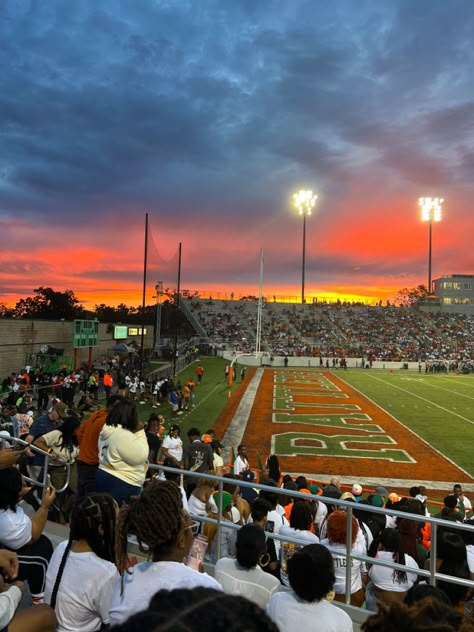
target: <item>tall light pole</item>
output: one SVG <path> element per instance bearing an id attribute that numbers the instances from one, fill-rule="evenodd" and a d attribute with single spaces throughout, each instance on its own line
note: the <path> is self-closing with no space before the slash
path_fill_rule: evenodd
<path id="1" fill-rule="evenodd" d="M 299 214 L 303 216 L 303 233 L 302 256 L 302 289 L 301 293 L 302 299 L 302 303 L 305 303 L 305 261 L 306 239 L 306 217 L 311 215 L 317 199 L 317 195 L 310 190 L 300 190 L 299 192 L 294 194 L 293 197 L 294 204 Z"/>
<path id="2" fill-rule="evenodd" d="M 442 218 L 442 204 L 445 202 L 443 198 L 420 197 L 418 202 L 422 212 L 422 221 L 429 222 L 429 244 L 428 267 L 428 294 L 432 295 L 432 222 L 440 222 Z"/>

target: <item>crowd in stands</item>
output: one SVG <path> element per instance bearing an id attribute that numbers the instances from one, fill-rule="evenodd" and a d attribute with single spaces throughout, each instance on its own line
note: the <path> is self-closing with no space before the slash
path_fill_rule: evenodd
<path id="1" fill-rule="evenodd" d="M 369 306 L 358 304 L 319 304 L 289 305 L 282 303 L 264 302 L 262 312 L 262 333 L 261 348 L 273 355 L 302 356 L 336 358 L 348 357 L 363 358 L 368 361 L 413 361 L 433 364 L 442 362 L 445 367 L 457 368 L 464 364 L 471 366 L 474 359 L 474 317 L 459 314 L 429 313 L 413 308 L 390 306 Z M 212 300 L 206 301 L 194 298 L 191 302 L 190 308 L 212 341 L 240 353 L 255 351 L 258 302 Z"/>
<path id="2" fill-rule="evenodd" d="M 367 630 L 389 629 L 387 620 L 412 622 L 413 630 L 423 622 L 445 622 L 444 630 L 472 629 L 474 589 L 439 579 L 434 589 L 416 571 L 430 568 L 432 544 L 426 489 L 415 484 L 406 496 L 381 486 L 364 490 L 363 482 L 344 486 L 336 476 L 323 483 L 283 474 L 275 454 L 267 459 L 264 470 L 254 473 L 246 445 L 239 445 L 233 464 L 224 465 L 221 442 L 210 427 L 204 434 L 192 427 L 182 438 L 178 415 L 194 404 L 196 387 L 205 372 L 199 364 L 195 381 L 141 380 L 133 373 L 83 371 L 63 374 L 43 385 L 43 372 L 11 374 L 0 406 L 4 432 L 0 438 L 0 570 L 0 631 L 70 630 L 93 631 L 109 625 L 111 630 L 193 630 L 209 619 L 208 630 L 221 629 L 234 611 L 239 613 L 242 630 L 312 630 L 317 620 L 319 630 L 352 630 L 352 623 L 345 611 L 335 605 L 350 596 L 350 603 L 375 613 L 364 625 Z M 457 484 L 434 515 L 445 522 L 437 529 L 435 569 L 442 574 L 464 580 L 474 580 L 474 526 L 471 503 Z M 167 430 L 163 416 L 152 411 L 146 424 L 139 421 L 138 408 L 146 400 L 157 410 L 168 401 L 172 424 Z M 55 547 L 45 532 L 48 519 L 69 525 L 69 538 Z M 346 585 L 349 523 L 351 554 L 373 557 L 373 564 L 351 558 L 350 585 Z M 303 325 L 314 334 L 310 321 L 286 308 L 291 328 Z M 35 448 L 13 449 L 16 436 Z M 220 492 L 210 474 L 223 475 L 224 486 Z M 437 323 L 445 333 L 453 325 L 442 317 Z M 347 502 L 354 504 L 352 522 L 347 520 Z M 132 559 L 134 543 L 145 562 Z M 377 561 L 399 563 L 399 569 L 378 565 Z M 182 468 L 200 476 L 182 476 Z M 329 318 L 316 332 L 324 334 Z M 46 481 L 44 489 L 30 481 Z M 388 513 L 377 513 L 373 508 L 386 508 Z M 45 472 L 44 454 L 50 459 Z M 258 479 L 265 489 L 254 487 Z M 468 531 L 456 526 L 469 524 Z"/>

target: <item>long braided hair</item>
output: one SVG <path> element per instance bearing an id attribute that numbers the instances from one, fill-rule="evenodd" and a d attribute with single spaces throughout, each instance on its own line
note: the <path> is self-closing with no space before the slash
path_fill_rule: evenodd
<path id="1" fill-rule="evenodd" d="M 52 593 L 50 605 L 54 610 L 56 603 L 58 591 L 69 553 L 74 542 L 79 540 L 84 539 L 98 557 L 115 564 L 116 514 L 116 502 L 110 494 L 92 493 L 75 506 L 71 517 L 70 530 L 70 536 L 60 563 Z M 103 533 L 98 532 L 100 526 Z"/>
<path id="2" fill-rule="evenodd" d="M 117 567 L 122 578 L 122 591 L 123 589 L 123 578 L 127 568 L 128 535 L 136 536 L 140 551 L 155 560 L 162 553 L 166 551 L 174 544 L 183 524 L 183 506 L 181 492 L 177 484 L 172 481 L 159 481 L 153 480 L 145 487 L 139 496 L 132 497 L 129 504 L 125 504 L 120 508 L 117 525 L 116 544 Z"/>

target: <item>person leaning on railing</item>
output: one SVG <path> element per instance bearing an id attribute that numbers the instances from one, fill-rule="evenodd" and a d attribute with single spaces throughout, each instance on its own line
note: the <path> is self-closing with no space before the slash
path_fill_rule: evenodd
<path id="1" fill-rule="evenodd" d="M 48 511 L 56 496 L 54 488 L 45 489 L 41 505 L 32 518 L 26 515 L 19 503 L 26 489 L 24 486 L 23 479 L 18 469 L 11 467 L 0 471 L 0 544 L 6 548 L 17 552 L 20 563 L 18 578 L 23 581 L 28 581 L 33 598 L 42 598 L 47 567 L 53 551 L 53 546 L 51 542 L 43 533 L 48 516 Z"/>

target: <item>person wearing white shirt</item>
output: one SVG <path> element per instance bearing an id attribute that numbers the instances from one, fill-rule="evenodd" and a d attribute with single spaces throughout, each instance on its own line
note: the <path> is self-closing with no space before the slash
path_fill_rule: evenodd
<path id="1" fill-rule="evenodd" d="M 161 448 L 162 456 L 173 459 L 177 465 L 181 465 L 183 457 L 183 443 L 180 434 L 180 427 L 177 425 L 172 425 L 167 436 L 164 439 Z"/>
<path id="2" fill-rule="evenodd" d="M 238 530 L 236 544 L 236 560 L 226 557 L 218 560 L 215 567 L 214 577 L 222 586 L 227 594 L 241 595 L 252 601 L 264 609 L 268 600 L 275 592 L 280 590 L 281 584 L 277 578 L 263 570 L 259 565 L 260 560 L 265 556 L 265 534 L 262 528 L 256 524 L 247 524 Z"/>
<path id="3" fill-rule="evenodd" d="M 312 513 L 309 504 L 305 501 L 295 501 L 290 517 L 290 526 L 281 526 L 279 535 L 286 537 L 295 539 L 304 542 L 300 543 L 286 542 L 282 540 L 280 552 L 280 575 L 282 583 L 287 587 L 289 583 L 287 572 L 287 565 L 290 558 L 307 543 L 319 543 L 319 539 L 315 534 L 310 531 L 312 523 Z"/>
<path id="4" fill-rule="evenodd" d="M 238 445 L 238 453 L 233 466 L 235 476 L 239 476 L 245 471 L 250 469 L 250 465 L 247 456 L 247 448 L 244 444 Z"/>
<path id="5" fill-rule="evenodd" d="M 164 589 L 171 590 L 182 588 L 207 587 L 222 591 L 221 585 L 212 577 L 184 564 L 183 560 L 189 556 L 193 543 L 192 525 L 190 517 L 184 510 L 180 491 L 175 482 L 153 480 L 147 485 L 139 496 L 132 499 L 129 505 L 124 505 L 119 509 L 117 544 L 117 564 L 120 576 L 115 583 L 110 611 L 110 624 L 115 625 L 123 622 L 136 612 L 146 609 L 156 592 Z M 134 535 L 141 546 L 149 551 L 151 561 L 140 563 L 127 571 L 128 550 L 128 535 Z M 195 559 L 196 564 L 202 569 L 202 560 Z"/>
<path id="6" fill-rule="evenodd" d="M 58 632 L 71 632 L 77 630 L 84 632 L 95 632 L 109 623 L 109 613 L 113 591 L 118 575 L 115 560 L 114 542 L 115 542 L 117 504 L 109 494 L 100 494 L 94 493 L 83 499 L 74 509 L 70 525 L 70 538 L 57 546 L 51 559 L 46 577 L 45 601 L 56 611 Z"/>
<path id="7" fill-rule="evenodd" d="M 353 628 L 351 619 L 347 613 L 328 601 L 334 585 L 335 579 L 332 556 L 326 548 L 319 544 L 310 544 L 295 553 L 288 562 L 288 577 L 292 592 L 278 592 L 271 597 L 266 606 L 267 613 L 276 624 L 281 632 L 291 632 L 295 630 L 302 632 L 317 630 L 323 632 L 352 632 Z"/>
<path id="8" fill-rule="evenodd" d="M 366 608 L 375 612 L 378 610 L 377 601 L 384 601 L 387 593 L 389 598 L 391 593 L 405 594 L 417 581 L 416 573 L 396 570 L 383 566 L 373 564 L 369 569 L 368 574 L 371 581 L 367 584 L 365 594 Z M 368 553 L 377 560 L 388 561 L 403 565 L 413 569 L 419 569 L 417 562 L 409 555 L 402 552 L 400 533 L 395 528 L 385 528 L 374 542 Z"/>
<path id="9" fill-rule="evenodd" d="M 96 474 L 96 491 L 112 494 L 119 506 L 124 502 L 128 502 L 133 495 L 139 494 L 143 485 L 148 467 L 149 448 L 143 423 L 139 421 L 135 402 L 125 399 L 117 402 L 111 409 L 99 436 L 99 467 Z"/>

